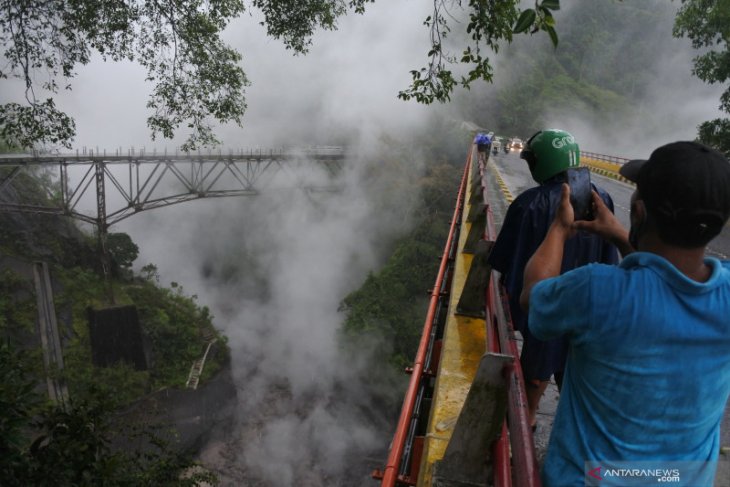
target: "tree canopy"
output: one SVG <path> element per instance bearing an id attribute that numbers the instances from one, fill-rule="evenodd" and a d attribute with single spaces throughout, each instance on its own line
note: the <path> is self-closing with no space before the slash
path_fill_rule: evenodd
<path id="1" fill-rule="evenodd" d="M 71 89 L 70 81 L 79 65 L 88 64 L 96 52 L 106 61 L 130 60 L 141 64 L 147 71 L 147 80 L 155 84 L 146 106 L 152 111 L 147 120 L 153 139 L 160 134 L 169 139 L 183 125 L 189 129 L 189 135 L 181 149 L 190 150 L 217 142 L 210 120 L 240 124 L 246 107 L 244 91 L 249 82 L 239 63 L 241 55 L 221 40 L 220 34 L 230 21 L 245 11 L 243 0 L 178 0 L 167 2 L 136 0 L 48 0 L 33 2 L 18 0 L 3 0 L 0 9 L 0 39 L 5 47 L 6 64 L 0 71 L 0 78 L 18 78 L 25 84 L 25 103 L 10 102 L 0 106 L 0 136 L 13 145 L 29 148 L 39 143 L 61 144 L 68 147 L 75 134 L 74 119 L 57 108 L 53 97 L 62 89 Z M 334 28 L 336 19 L 349 6 L 360 12 L 367 0 L 351 0 L 347 5 L 341 0 L 296 0 L 274 1 L 254 0 L 253 5 L 263 10 L 269 35 L 279 39 L 296 52 L 305 52 L 315 28 Z M 43 90 L 51 95 L 45 98 L 35 92 Z"/>
<path id="2" fill-rule="evenodd" d="M 60 144 L 68 148 L 76 132 L 74 118 L 57 108 L 54 97 L 62 89 L 69 90 L 78 66 L 88 64 L 96 52 L 105 61 L 131 60 L 146 68 L 147 80 L 154 85 L 146 106 L 152 111 L 147 120 L 153 139 L 160 135 L 169 139 L 182 127 L 190 131 L 182 150 L 191 150 L 218 142 L 211 126 L 213 121 L 241 123 L 246 106 L 244 91 L 249 82 L 239 63 L 242 55 L 221 40 L 220 34 L 230 21 L 247 10 L 243 0 L 178 0 L 167 2 L 152 0 L 47 0 L 35 2 L 3 0 L 1 4 L 0 31 L 6 62 L 0 73 L 2 79 L 17 78 L 25 85 L 24 102 L 11 102 L 0 106 L 0 136 L 13 146 L 26 147 L 44 143 Z M 337 18 L 349 11 L 362 13 L 369 0 L 252 0 L 251 7 L 261 9 L 268 35 L 281 40 L 294 53 L 306 53 L 317 28 L 335 29 Z M 468 31 L 473 31 L 474 49 L 467 48 L 464 58 L 478 63 L 467 79 L 491 79 L 491 68 L 479 49 L 480 42 L 496 49 L 496 40 L 511 36 L 511 23 L 516 17 L 516 0 L 490 3 L 498 6 L 483 10 L 481 1 L 471 0 L 468 6 L 475 11 Z M 404 99 L 414 97 L 420 101 L 446 100 L 454 85 L 439 44 L 433 43 L 436 50 L 430 67 L 421 75 L 415 76 L 412 88 L 401 93 Z M 443 14 L 443 1 L 436 0 L 433 24 L 435 35 L 442 36 L 448 29 Z"/>
<path id="3" fill-rule="evenodd" d="M 726 83 L 730 78 L 730 0 L 682 0 L 682 5 L 676 17 L 674 32 L 675 36 L 685 36 L 691 39 L 694 48 L 706 51 L 694 59 L 693 74 L 708 83 Z M 699 139 L 730 155 L 730 118 L 718 118 L 702 123 L 699 128 Z M 726 113 L 730 113 L 730 82 L 721 96 L 719 108 Z"/>
<path id="4" fill-rule="evenodd" d="M 126 59 L 138 62 L 147 69 L 147 80 L 156 83 L 147 105 L 153 112 L 147 121 L 154 137 L 159 133 L 168 138 L 184 122 L 192 130 L 185 147 L 190 148 L 215 140 L 206 118 L 210 115 L 221 121 L 240 122 L 245 108 L 243 89 L 249 82 L 238 64 L 240 54 L 223 43 L 218 35 L 230 19 L 244 11 L 240 0 L 149 2 L 110 0 L 49 0 L 38 2 L 3 0 L 0 28 L 7 64 L 0 76 L 18 78 L 24 82 L 26 104 L 10 103 L 0 106 L 0 123 L 3 137 L 10 142 L 27 147 L 39 142 L 60 143 L 68 147 L 76 131 L 72 117 L 57 109 L 52 96 L 43 100 L 36 96 L 37 86 L 54 95 L 62 88 L 70 89 L 69 79 L 74 76 L 76 67 L 90 62 L 93 52 L 99 53 L 104 60 L 120 61 Z"/>
<path id="5" fill-rule="evenodd" d="M 54 97 L 62 89 L 70 89 L 76 67 L 89 63 L 96 52 L 106 61 L 131 60 L 143 66 L 153 87 L 146 106 L 152 111 L 147 120 L 153 139 L 160 135 L 170 139 L 181 128 L 190 132 L 181 149 L 190 150 L 217 143 L 212 122 L 241 124 L 246 107 L 245 89 L 249 81 L 239 64 L 242 55 L 221 40 L 220 34 L 231 21 L 249 8 L 260 8 L 268 35 L 282 41 L 293 53 L 306 53 L 316 29 L 337 29 L 337 18 L 351 11 L 361 14 L 370 0 L 253 0 L 246 6 L 243 0 L 177 0 L 162 3 L 155 0 L 47 0 L 36 2 L 1 0 L 0 37 L 5 47 L 6 65 L 0 69 L 0 78 L 18 78 L 25 84 L 25 102 L 0 104 L 0 136 L 12 145 L 28 148 L 43 142 L 69 146 L 76 132 L 73 118 L 56 107 Z M 448 102 L 454 90 L 481 81 L 492 82 L 494 71 L 490 56 L 512 41 L 514 34 L 545 32 L 554 46 L 558 43 L 558 30 L 553 13 L 560 8 L 560 0 L 535 0 L 534 7 L 521 9 L 519 0 L 433 0 L 433 13 L 423 21 L 431 34 L 425 67 L 411 70 L 412 82 L 397 97 L 422 103 Z M 695 75 L 710 83 L 727 81 L 730 74 L 730 52 L 728 48 L 728 0 L 684 0 L 675 25 L 675 36 L 689 36 L 696 48 L 717 47 L 695 59 Z M 700 130 L 703 140 L 717 146 L 729 146 L 730 120 L 721 119 L 704 123 Z M 721 109 L 730 110 L 730 90 L 723 95 Z"/>
<path id="6" fill-rule="evenodd" d="M 533 34 L 541 30 L 548 33 L 553 44 L 557 46 L 558 38 L 555 28 L 555 21 L 552 12 L 560 9 L 560 0 L 535 0 L 535 7 L 519 11 L 517 0 L 497 1 L 469 0 L 465 8 L 467 18 L 465 30 L 459 34 L 458 44 L 463 46 L 461 54 L 451 54 L 447 47 L 447 40 L 451 35 L 451 25 L 464 25 L 455 21 L 449 10 L 449 6 L 461 6 L 462 2 L 447 2 L 443 0 L 434 0 L 434 13 L 423 22 L 430 30 L 431 45 L 427 55 L 428 62 L 426 67 L 411 71 L 412 79 L 411 86 L 399 93 L 399 98 L 408 100 L 412 98 L 421 103 L 448 102 L 456 86 L 467 88 L 476 81 L 492 82 L 494 73 L 489 54 L 499 52 L 501 42 L 511 43 L 513 34 L 529 32 Z M 460 64 L 467 66 L 467 74 L 457 76 L 451 69 Z"/>

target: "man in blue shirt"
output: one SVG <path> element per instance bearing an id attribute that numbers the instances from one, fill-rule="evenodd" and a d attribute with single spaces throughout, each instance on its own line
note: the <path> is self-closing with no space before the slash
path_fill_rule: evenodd
<path id="1" fill-rule="evenodd" d="M 526 266 L 521 304 L 529 311 L 529 327 L 534 335 L 543 339 L 566 335 L 570 348 L 562 391 L 543 470 L 545 486 L 616 485 L 645 485 L 659 481 L 656 476 L 670 471 L 673 485 L 712 485 L 719 452 L 719 427 L 730 390 L 730 262 L 704 257 L 705 245 L 721 232 L 730 215 L 730 163 L 719 153 L 696 142 L 677 142 L 657 148 L 648 160 L 629 161 L 619 172 L 638 186 L 631 203 L 631 229 L 628 233 L 594 193 L 594 221 L 574 221 L 567 184 L 563 186 L 560 208 L 545 239 Z M 615 244 L 626 257 L 619 266 L 589 265 L 559 276 L 564 243 L 577 230 L 588 230 Z"/>

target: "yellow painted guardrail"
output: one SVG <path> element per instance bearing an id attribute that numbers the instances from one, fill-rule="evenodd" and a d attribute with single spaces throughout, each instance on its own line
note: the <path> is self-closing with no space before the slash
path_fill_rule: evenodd
<path id="1" fill-rule="evenodd" d="M 619 174 L 620 167 L 629 159 L 599 154 L 588 152 L 581 152 L 580 163 L 584 166 L 589 168 L 592 172 L 630 184 L 634 184 Z"/>

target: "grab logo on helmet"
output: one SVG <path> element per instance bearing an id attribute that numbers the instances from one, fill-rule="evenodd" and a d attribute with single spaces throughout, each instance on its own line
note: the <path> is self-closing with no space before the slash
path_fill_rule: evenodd
<path id="1" fill-rule="evenodd" d="M 569 166 L 572 167 L 578 166 L 578 160 L 577 156 L 576 151 L 571 150 L 569 153 Z"/>
<path id="2" fill-rule="evenodd" d="M 552 146 L 557 149 L 563 148 L 566 145 L 575 143 L 575 138 L 571 135 L 567 135 L 563 137 L 559 137 L 552 140 Z"/>

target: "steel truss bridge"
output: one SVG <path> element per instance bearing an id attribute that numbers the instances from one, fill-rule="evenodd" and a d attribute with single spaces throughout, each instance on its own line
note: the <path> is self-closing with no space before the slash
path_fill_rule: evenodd
<path id="1" fill-rule="evenodd" d="M 294 152 L 272 151 L 260 151 L 175 155 L 145 153 L 122 155 L 118 152 L 112 156 L 92 152 L 66 156 L 27 156 L 0 155 L 0 211 L 6 211 L 65 216 L 89 223 L 96 227 L 104 271 L 108 276 L 109 262 L 106 247 L 108 227 L 139 212 L 203 198 L 239 196 L 253 196 L 259 194 L 278 172 L 293 172 L 296 168 L 322 169 L 332 176 L 341 169 L 346 152 L 340 147 L 324 147 Z M 22 174 L 46 179 L 47 199 L 34 197 L 23 192 Z M 299 184 L 303 189 L 332 191 L 332 186 L 314 188 Z M 95 211 L 82 209 L 92 206 L 91 201 L 95 201 Z"/>
<path id="2" fill-rule="evenodd" d="M 202 198 L 257 195 L 276 173 L 302 167 L 322 166 L 329 174 L 334 174 L 341 169 L 345 154 L 339 147 L 295 153 L 252 151 L 226 154 L 166 155 L 111 156 L 85 155 L 42 157 L 0 157 L 0 211 L 11 211 L 68 216 L 94 225 L 104 234 L 108 227 L 139 212 Z M 13 191 L 13 182 L 24 172 L 31 175 L 50 174 L 56 191 L 49 191 L 47 203 L 22 201 L 22 196 Z M 92 194 L 96 202 L 96 215 L 80 209 L 80 202 Z M 110 203 L 118 206 L 108 209 Z"/>

